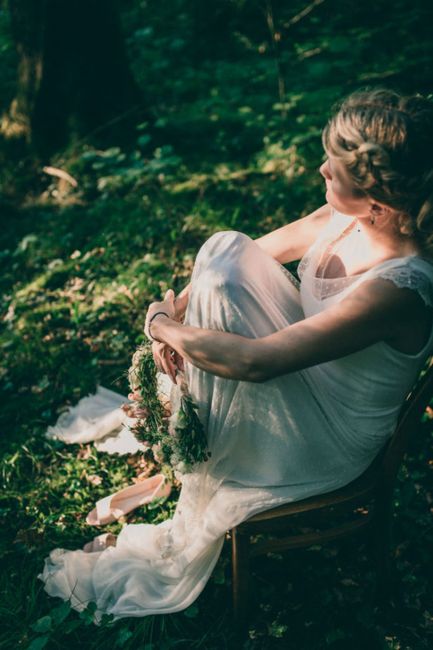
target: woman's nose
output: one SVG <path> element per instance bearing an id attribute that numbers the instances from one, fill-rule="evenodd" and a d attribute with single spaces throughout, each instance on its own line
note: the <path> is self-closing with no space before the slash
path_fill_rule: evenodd
<path id="1" fill-rule="evenodd" d="M 328 160 L 327 160 L 320 166 L 319 171 L 324 178 L 328 180 L 331 180 L 331 176 L 329 171 L 329 167 Z"/>

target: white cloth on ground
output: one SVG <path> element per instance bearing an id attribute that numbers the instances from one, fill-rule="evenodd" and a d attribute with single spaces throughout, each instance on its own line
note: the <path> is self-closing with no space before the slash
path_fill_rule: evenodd
<path id="1" fill-rule="evenodd" d="M 69 444 L 82 444 L 93 442 L 97 450 L 111 454 L 117 454 L 121 455 L 138 453 L 145 450 L 144 445 L 138 441 L 131 431 L 134 419 L 127 416 L 120 407 L 129 401 L 127 397 L 99 385 L 95 394 L 81 399 L 75 407 L 68 408 L 59 418 L 54 426 L 49 427 L 45 435 L 49 439 L 56 439 Z M 169 397 L 172 383 L 167 375 L 158 374 L 158 393 Z"/>

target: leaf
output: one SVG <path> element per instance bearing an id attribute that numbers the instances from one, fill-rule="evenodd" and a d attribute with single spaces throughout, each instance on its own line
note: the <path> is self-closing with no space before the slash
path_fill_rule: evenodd
<path id="1" fill-rule="evenodd" d="M 86 625 L 90 625 L 95 622 L 94 621 L 94 615 L 97 609 L 97 607 L 96 603 L 92 602 L 90 602 L 85 610 L 84 610 L 79 614 L 80 618 L 84 623 Z"/>
<path id="2" fill-rule="evenodd" d="M 41 650 L 45 647 L 49 640 L 49 635 L 44 635 L 46 636 L 40 636 L 33 640 L 27 648 L 27 650 Z"/>
<path id="3" fill-rule="evenodd" d="M 64 603 L 52 610 L 50 613 L 53 623 L 55 627 L 59 626 L 67 617 L 71 611 L 71 608 L 69 602 L 64 602 Z"/>
<path id="4" fill-rule="evenodd" d="M 139 137 L 137 141 L 138 145 L 142 147 L 146 146 L 151 140 L 151 136 L 148 134 L 144 134 Z"/>
<path id="5" fill-rule="evenodd" d="M 51 617 L 47 615 L 42 617 L 35 623 L 30 626 L 32 630 L 39 633 L 43 633 L 47 632 L 52 629 L 52 621 Z"/>
<path id="6" fill-rule="evenodd" d="M 268 630 L 269 636 L 276 638 L 282 638 L 287 630 L 289 626 L 281 624 L 278 624 L 277 621 L 273 621 L 269 627 Z"/>

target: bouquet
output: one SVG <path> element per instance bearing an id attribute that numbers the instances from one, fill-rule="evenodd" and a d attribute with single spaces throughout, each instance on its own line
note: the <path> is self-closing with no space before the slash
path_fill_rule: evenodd
<path id="1" fill-rule="evenodd" d="M 190 395 L 183 374 L 177 374 L 177 380 L 179 391 L 179 398 L 172 413 L 169 402 L 163 403 L 158 395 L 156 367 L 154 363 L 150 344 L 144 343 L 134 353 L 128 375 L 129 384 L 132 392 L 140 396 L 137 401 L 139 417 L 131 429 L 137 439 L 144 443 L 155 460 L 173 472 L 176 476 L 192 472 L 196 464 L 206 461 L 211 456 L 207 448 L 207 442 L 203 426 L 198 417 L 198 410 Z"/>

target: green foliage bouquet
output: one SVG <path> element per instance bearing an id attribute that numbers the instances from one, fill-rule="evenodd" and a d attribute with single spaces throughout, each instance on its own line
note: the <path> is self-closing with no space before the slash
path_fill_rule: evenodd
<path id="1" fill-rule="evenodd" d="M 148 449 L 153 456 L 155 461 L 160 463 L 173 472 L 176 476 L 192 472 L 198 463 L 205 462 L 211 455 L 207 449 L 207 442 L 203 426 L 198 416 L 198 410 L 189 393 L 183 374 L 179 373 L 177 379 L 179 398 L 176 410 L 172 412 L 169 403 L 164 404 L 158 395 L 157 384 L 157 375 L 150 345 L 144 342 L 133 355 L 132 364 L 128 372 L 128 378 L 131 391 L 140 397 L 137 401 L 139 415 L 132 429 L 134 434 Z"/>

